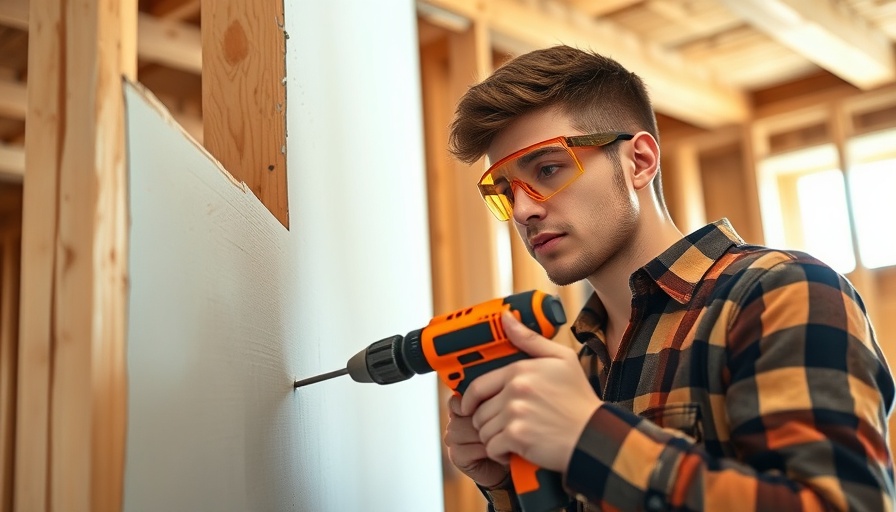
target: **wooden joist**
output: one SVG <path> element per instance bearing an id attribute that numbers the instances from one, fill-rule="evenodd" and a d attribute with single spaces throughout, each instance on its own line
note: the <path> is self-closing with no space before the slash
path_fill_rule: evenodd
<path id="1" fill-rule="evenodd" d="M 842 0 L 818 2 L 809 2 L 798 0 L 720 0 L 732 10 L 774 39 L 843 79 L 862 89 L 870 89 L 896 79 L 896 64 L 892 42 L 867 21 L 859 16 Z"/>
<path id="2" fill-rule="evenodd" d="M 643 78 L 650 88 L 655 108 L 659 111 L 699 126 L 708 128 L 743 122 L 748 118 L 749 108 L 746 96 L 731 86 L 722 83 L 711 75 L 693 70 L 676 55 L 613 24 L 588 18 L 555 5 L 549 12 L 511 0 L 494 0 L 481 4 L 466 0 L 418 0 L 418 4 L 424 4 L 463 16 L 475 18 L 485 23 L 495 45 L 512 54 L 516 54 L 562 43 L 586 49 L 593 49 L 616 59 Z"/>
<path id="3" fill-rule="evenodd" d="M 27 86 L 23 83 L 0 79 L 0 117 L 4 117 L 21 120 L 25 118 L 27 110 Z"/>
<path id="4" fill-rule="evenodd" d="M 137 29 L 138 38 L 137 49 L 139 58 L 148 62 L 154 62 L 198 74 L 201 70 L 201 48 L 199 28 L 194 25 L 178 21 L 174 18 L 161 19 L 155 16 L 136 12 L 127 14 L 137 15 L 138 24 Z M 28 10 L 29 0 L 2 0 L 0 4 L 0 24 L 24 30 L 29 30 Z M 0 90 L 0 98 L 4 97 Z"/>
<path id="5" fill-rule="evenodd" d="M 0 142 L 0 181 L 22 182 L 25 168 L 25 151 L 23 147 L 6 144 Z"/>

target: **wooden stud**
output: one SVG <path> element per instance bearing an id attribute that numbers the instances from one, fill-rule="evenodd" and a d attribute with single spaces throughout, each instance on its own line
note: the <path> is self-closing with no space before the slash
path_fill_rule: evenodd
<path id="1" fill-rule="evenodd" d="M 135 73 L 136 0 L 32 0 L 30 10 L 29 71 L 42 79 L 29 82 L 26 158 L 26 185 L 24 189 L 17 433 L 16 452 L 15 510 L 118 511 L 122 507 L 126 408 L 125 355 L 124 351 L 127 290 L 127 237 L 125 125 L 122 79 Z"/>
<path id="2" fill-rule="evenodd" d="M 752 135 L 753 132 L 748 124 L 739 128 L 740 136 L 742 143 L 742 171 L 743 175 L 742 182 L 744 186 L 743 195 L 746 208 L 747 225 L 737 227 L 739 233 L 747 243 L 760 244 L 765 244 L 765 237 L 763 228 L 759 194 L 757 149 L 754 147 L 755 139 Z"/>
<path id="3" fill-rule="evenodd" d="M 499 290 L 495 245 L 495 221 L 483 204 L 476 190 L 475 181 L 482 168 L 481 162 L 470 166 L 456 161 L 446 150 L 445 143 L 456 102 L 468 88 L 491 72 L 490 47 L 487 33 L 483 29 L 484 25 L 474 22 L 463 33 L 447 35 L 447 42 L 433 41 L 421 49 L 427 175 L 434 309 L 438 315 L 498 296 Z M 443 456 L 446 460 L 444 479 L 444 500 L 446 512 L 484 509 L 486 502 L 472 481 L 453 469 L 443 448 Z M 440 400 L 443 404 L 450 394 L 444 386 L 440 386 Z M 442 406 L 440 420 L 443 430 L 447 422 L 447 414 Z"/>
<path id="4" fill-rule="evenodd" d="M 249 2 L 234 0 L 202 0 L 201 6 L 203 55 L 202 86 L 205 148 L 236 178 L 244 182 L 284 226 L 289 226 L 286 165 L 286 91 L 284 8 L 282 0 L 266 0 Z"/>
<path id="5" fill-rule="evenodd" d="M 13 497 L 15 449 L 16 387 L 17 372 L 19 293 L 21 218 L 17 215 L 3 227 L 3 240 L 0 246 L 0 256 L 2 263 L 0 270 L 0 334 L 0 512 L 13 512 Z"/>
<path id="6" fill-rule="evenodd" d="M 453 159 L 449 171 L 451 205 L 449 210 L 441 221 L 449 225 L 448 232 L 455 249 L 456 271 L 466 279 L 456 285 L 462 288 L 456 296 L 461 301 L 452 307 L 462 307 L 496 297 L 501 293 L 496 258 L 496 221 L 484 205 L 475 185 L 477 180 L 484 171 L 484 159 L 470 166 Z M 449 100 L 446 104 L 450 109 L 470 87 L 490 74 L 492 67 L 489 35 L 485 24 L 475 20 L 467 31 L 449 36 Z M 448 118 L 454 117 L 452 111 Z"/>
<path id="7" fill-rule="evenodd" d="M 685 233 L 689 233 L 706 224 L 706 217 L 699 156 L 696 146 L 692 144 L 682 143 L 677 145 L 672 155 L 672 167 L 663 171 L 663 178 L 666 197 L 671 216 Z"/>

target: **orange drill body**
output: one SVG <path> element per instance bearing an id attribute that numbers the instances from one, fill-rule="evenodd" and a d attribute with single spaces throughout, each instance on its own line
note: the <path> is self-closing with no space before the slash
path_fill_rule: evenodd
<path id="1" fill-rule="evenodd" d="M 440 379 L 456 394 L 462 395 L 473 380 L 488 372 L 529 356 L 515 347 L 506 336 L 500 315 L 508 310 L 530 329 L 547 338 L 553 338 L 566 319 L 562 306 L 557 298 L 537 290 L 532 290 L 489 301 L 433 318 L 425 327 L 411 331 L 405 336 L 395 335 L 375 342 L 350 358 L 345 369 L 294 382 L 295 388 L 347 374 L 357 382 L 374 382 L 385 385 L 403 381 L 415 375 L 436 371 Z M 524 512 L 550 512 L 566 506 L 569 500 L 563 489 L 561 474 L 545 470 L 516 455 L 512 455 L 510 465 L 512 481 Z"/>
<path id="2" fill-rule="evenodd" d="M 420 334 L 420 344 L 426 360 L 442 381 L 456 393 L 462 394 L 471 381 L 486 372 L 514 361 L 527 357 L 508 340 L 501 322 L 501 313 L 509 311 L 532 330 L 551 339 L 565 320 L 562 309 L 554 298 L 536 290 L 504 298 L 493 299 L 477 305 L 433 318 Z M 545 304 L 558 305 L 545 311 Z"/>

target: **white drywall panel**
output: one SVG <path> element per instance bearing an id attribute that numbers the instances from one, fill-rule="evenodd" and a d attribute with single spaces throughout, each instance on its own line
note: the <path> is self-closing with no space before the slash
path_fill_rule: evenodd
<path id="1" fill-rule="evenodd" d="M 346 377 L 293 391 L 293 379 L 343 367 L 348 357 L 377 339 L 423 326 L 432 315 L 414 8 L 412 1 L 358 2 L 286 2 L 288 42 L 288 175 L 291 230 L 284 229 L 255 197 L 223 172 L 152 103 L 133 87 L 126 88 L 130 174 L 130 283 L 128 341 L 128 422 L 125 473 L 125 511 L 396 511 L 443 510 L 436 379 L 432 373 L 390 386 L 354 383 Z"/>
<path id="2" fill-rule="evenodd" d="M 298 237 L 299 280 L 306 291 L 296 312 L 303 334 L 317 353 L 305 352 L 299 359 L 299 377 L 343 367 L 346 357 L 376 339 L 422 327 L 431 317 L 431 287 L 420 85 L 414 0 L 334 0 L 326 2 L 286 2 L 288 155 L 291 228 Z M 300 493 L 330 497 L 360 491 L 372 500 L 362 508 L 335 508 L 327 501 L 315 502 L 316 510 L 357 510 L 440 511 L 442 507 L 438 412 L 435 377 L 431 374 L 390 386 L 360 385 L 343 378 L 297 390 L 303 408 L 303 428 L 312 428 L 320 415 L 335 423 L 359 423 L 378 432 L 362 437 L 344 437 L 338 447 L 328 443 L 306 448 L 318 454 L 319 468 L 332 478 L 300 483 Z M 359 464 L 345 465 L 356 453 Z M 340 457 L 331 457 L 334 449 L 340 450 Z"/>

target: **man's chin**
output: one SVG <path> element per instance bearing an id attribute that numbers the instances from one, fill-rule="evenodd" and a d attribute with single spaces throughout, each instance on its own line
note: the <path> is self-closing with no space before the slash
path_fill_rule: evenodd
<path id="1" fill-rule="evenodd" d="M 560 286 L 566 286 L 582 280 L 588 278 L 588 273 L 578 270 L 562 269 L 564 270 L 550 269 L 544 267 L 548 279 L 554 284 Z"/>

